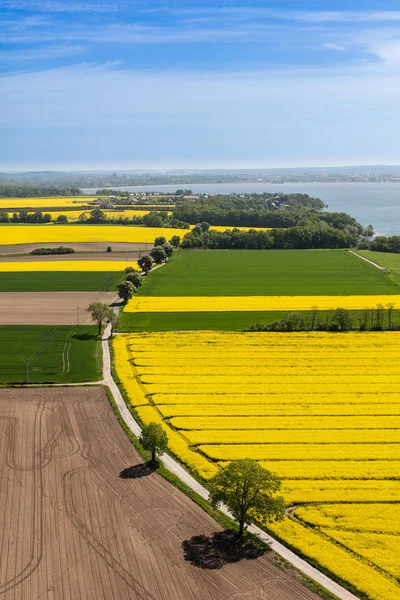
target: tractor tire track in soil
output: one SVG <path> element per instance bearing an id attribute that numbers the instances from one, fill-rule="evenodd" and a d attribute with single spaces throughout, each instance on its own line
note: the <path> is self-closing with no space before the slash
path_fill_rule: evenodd
<path id="1" fill-rule="evenodd" d="M 201 569 L 184 560 L 182 543 L 197 535 L 210 536 L 220 529 L 209 515 L 155 472 L 138 478 L 120 477 L 121 472 L 142 462 L 117 422 L 102 387 L 17 388 L 0 390 L 0 524 L 0 600 L 15 600 L 317 600 L 318 596 L 304 587 L 294 572 L 277 568 L 268 554 L 252 560 L 243 560 L 215 570 Z"/>

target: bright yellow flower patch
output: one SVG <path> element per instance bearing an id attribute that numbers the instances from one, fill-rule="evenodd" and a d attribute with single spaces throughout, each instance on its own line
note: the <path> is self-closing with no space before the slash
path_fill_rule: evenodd
<path id="1" fill-rule="evenodd" d="M 390 303 L 400 306 L 400 296 L 386 295 L 356 295 L 352 296 L 242 296 L 196 297 L 192 296 L 184 297 L 151 297 L 137 296 L 130 301 L 125 309 L 126 312 L 205 312 L 244 311 L 310 311 L 316 306 L 320 310 L 334 310 L 339 307 L 351 310 L 370 308 L 374 308 L 379 304 L 386 305 Z"/>
<path id="2" fill-rule="evenodd" d="M 342 579 L 346 580 L 374 600 L 400 599 L 400 590 L 396 579 L 400 577 L 399 563 L 394 560 L 399 551 L 400 493 L 400 333 L 300 333 L 296 334 L 200 332 L 166 332 L 118 336 L 115 342 L 118 371 L 133 405 L 143 421 L 156 420 L 167 430 L 172 451 L 184 462 L 206 479 L 227 461 L 247 457 L 255 458 L 282 478 L 284 497 L 296 506 L 295 517 L 271 526 L 280 537 Z M 373 304 L 387 302 L 381 297 L 372 297 Z"/>
<path id="3" fill-rule="evenodd" d="M 33 208 L 38 207 L 38 209 L 47 207 L 52 208 L 50 207 L 75 206 L 84 206 L 93 201 L 96 198 L 93 196 L 75 196 L 71 197 L 46 197 L 40 198 L 36 197 L 26 198 L 0 198 L 0 208 L 15 209 L 15 211 L 23 210 L 27 208 Z"/>
<path id="4" fill-rule="evenodd" d="M 187 230 L 170 228 L 151 228 L 123 225 L 63 225 L 47 224 L 31 225 L 8 224 L 0 226 L 0 245 L 11 244 L 44 243 L 54 242 L 58 243 L 107 242 L 121 242 L 144 243 L 152 244 L 157 236 L 165 236 L 168 240 L 174 235 L 184 236 Z"/>
<path id="5" fill-rule="evenodd" d="M 123 271 L 128 266 L 132 266 L 131 262 L 114 260 L 105 261 L 97 260 L 90 261 L 58 260 L 47 260 L 38 261 L 0 262 L 0 272 L 29 272 L 52 271 L 68 271 L 115 272 Z"/>

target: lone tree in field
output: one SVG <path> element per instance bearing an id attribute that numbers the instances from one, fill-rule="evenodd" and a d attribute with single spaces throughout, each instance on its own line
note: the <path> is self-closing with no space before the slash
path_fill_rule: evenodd
<path id="1" fill-rule="evenodd" d="M 148 255 L 144 255 L 138 259 L 137 263 L 140 268 L 144 274 L 146 274 L 151 270 L 152 266 L 152 258 Z"/>
<path id="2" fill-rule="evenodd" d="M 125 304 L 131 299 L 135 291 L 135 287 L 131 281 L 126 281 L 126 280 L 121 282 L 118 286 L 118 294 Z"/>
<path id="3" fill-rule="evenodd" d="M 92 302 L 86 310 L 91 313 L 92 320 L 96 322 L 98 326 L 98 334 L 100 337 L 103 323 L 110 319 L 112 311 L 107 304 L 99 302 Z"/>
<path id="4" fill-rule="evenodd" d="M 283 520 L 285 513 L 285 505 L 282 497 L 275 495 L 281 486 L 281 481 L 275 474 L 261 467 L 257 461 L 250 459 L 243 459 L 230 462 L 227 466 L 221 469 L 210 481 L 210 501 L 215 508 L 221 503 L 225 504 L 239 524 L 238 538 L 242 536 L 246 523 L 251 523 L 253 519 L 251 515 L 256 514 L 265 521 L 269 522 Z"/>
<path id="5" fill-rule="evenodd" d="M 168 437 L 161 425 L 154 422 L 151 422 L 143 427 L 141 436 L 139 440 L 145 450 L 150 451 L 152 455 L 151 462 L 155 465 L 157 461 L 155 456 L 160 456 L 167 450 L 168 444 Z"/>
<path id="6" fill-rule="evenodd" d="M 167 257 L 167 255 L 165 251 L 162 246 L 155 246 L 150 252 L 150 254 L 156 264 L 161 264 L 166 261 Z"/>

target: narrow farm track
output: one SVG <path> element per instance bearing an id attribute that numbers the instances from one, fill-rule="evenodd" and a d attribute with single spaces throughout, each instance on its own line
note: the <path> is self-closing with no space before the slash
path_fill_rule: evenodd
<path id="1" fill-rule="evenodd" d="M 257 559 L 228 564 L 221 569 L 210 570 L 197 568 L 184 560 L 182 543 L 197 535 L 209 536 L 220 529 L 209 515 L 157 474 L 134 478 L 119 477 L 127 467 L 135 469 L 142 461 L 121 429 L 101 387 L 50 387 L 46 388 L 17 388 L 0 390 L 0 521 L 1 525 L 0 548 L 0 598 L 6 600 L 226 600 L 317 600 L 317 596 L 303 586 L 292 572 L 278 568 L 268 554 Z"/>

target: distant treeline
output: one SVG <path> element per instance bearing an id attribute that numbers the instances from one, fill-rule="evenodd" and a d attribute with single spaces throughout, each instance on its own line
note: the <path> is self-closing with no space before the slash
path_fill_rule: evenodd
<path id="1" fill-rule="evenodd" d="M 80 189 L 76 187 L 39 186 L 26 185 L 14 185 L 0 185 L 0 198 L 13 198 L 42 197 L 50 197 L 78 196 L 83 194 Z"/>
<path id="2" fill-rule="evenodd" d="M 297 226 L 284 229 L 272 229 L 268 231 L 253 230 L 245 231 L 235 229 L 222 232 L 211 230 L 200 231 L 201 225 L 189 232 L 182 238 L 181 247 L 185 249 L 198 248 L 209 249 L 259 249 L 263 250 L 274 249 L 330 249 L 354 247 L 357 243 L 357 235 L 334 228 L 326 224 L 316 227 L 301 227 Z"/>
<path id="3" fill-rule="evenodd" d="M 53 220 L 51 214 L 44 214 L 40 211 L 31 212 L 29 213 L 26 211 L 14 212 L 10 218 L 7 212 L 0 211 L 0 223 L 49 223 Z"/>
<path id="4" fill-rule="evenodd" d="M 173 212 L 173 217 L 177 220 L 187 222 L 192 224 L 206 222 L 211 225 L 245 227 L 285 228 L 296 227 L 317 228 L 323 223 L 340 230 L 345 231 L 353 235 L 365 235 L 370 236 L 374 233 L 371 225 L 365 231 L 363 226 L 354 218 L 345 213 L 329 212 L 321 212 L 325 205 L 320 199 L 311 197 L 305 194 L 276 195 L 266 194 L 250 194 L 243 197 L 221 196 L 213 198 L 202 198 L 194 202 L 186 202 L 177 206 Z"/>
<path id="5" fill-rule="evenodd" d="M 388 237 L 382 236 L 378 236 L 371 241 L 364 240 L 357 246 L 361 249 L 369 249 L 375 251 L 381 252 L 400 253 L 400 236 L 394 236 Z"/>
<path id="6" fill-rule="evenodd" d="M 395 309 L 394 303 L 390 303 L 385 306 L 379 303 L 375 308 L 356 311 L 350 311 L 340 307 L 333 311 L 320 311 L 316 308 L 313 310 L 305 312 L 292 312 L 287 314 L 281 319 L 275 320 L 267 324 L 259 323 L 252 325 L 245 331 L 254 332 L 289 332 L 326 331 L 334 332 L 359 331 L 371 331 L 400 330 L 400 311 Z"/>

